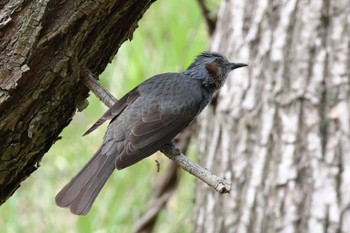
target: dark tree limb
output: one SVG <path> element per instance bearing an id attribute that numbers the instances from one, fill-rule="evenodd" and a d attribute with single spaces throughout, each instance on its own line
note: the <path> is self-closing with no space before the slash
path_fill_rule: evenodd
<path id="1" fill-rule="evenodd" d="M 146 212 L 135 224 L 134 233 L 151 233 L 153 230 L 158 216 L 160 212 L 166 205 L 169 200 L 176 189 L 176 186 L 179 181 L 180 177 L 178 174 L 178 167 L 176 163 L 172 162 L 166 167 L 164 172 L 161 177 L 157 181 L 153 193 L 153 197 L 148 207 Z M 186 153 L 188 148 L 191 137 L 195 124 L 188 127 L 175 138 L 174 142 L 177 148 Z"/>
<path id="2" fill-rule="evenodd" d="M 95 74 L 101 73 L 124 41 L 131 38 L 139 20 L 154 0 L 125 0 L 69 1 L 47 0 L 38 1 L 32 0 L 9 0 L 1 2 L 0 17 L 0 145 L 0 204 L 6 201 L 20 185 L 21 181 L 27 178 L 38 166 L 40 160 L 58 138 L 60 133 L 70 122 L 76 110 L 83 110 L 87 105 L 86 99 L 89 90 L 79 81 L 84 69 L 89 69 Z"/>
<path id="3" fill-rule="evenodd" d="M 198 0 L 198 3 L 202 14 L 206 22 L 209 35 L 212 35 L 215 30 L 216 26 L 217 19 L 216 16 L 212 16 L 210 11 L 205 2 L 205 0 Z"/>
<path id="4" fill-rule="evenodd" d="M 156 183 L 156 187 L 154 190 L 153 197 L 151 201 L 147 207 L 147 211 L 143 215 L 135 224 L 134 233 L 151 233 L 154 229 L 157 218 L 160 212 L 165 206 L 169 200 L 176 189 L 176 187 L 179 178 L 178 173 L 178 167 L 175 162 L 171 162 L 166 168 L 165 172 Z"/>

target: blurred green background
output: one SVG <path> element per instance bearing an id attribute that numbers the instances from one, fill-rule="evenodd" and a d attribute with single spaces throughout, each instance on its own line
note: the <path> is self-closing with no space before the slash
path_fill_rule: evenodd
<path id="1" fill-rule="evenodd" d="M 56 207 L 53 199 L 57 193 L 83 166 L 97 149 L 102 140 L 107 123 L 90 135 L 83 138 L 80 136 L 108 109 L 91 94 L 89 98 L 89 107 L 81 113 L 77 113 L 70 124 L 61 134 L 62 140 L 57 141 L 41 162 L 41 166 L 31 177 L 27 179 L 11 198 L 0 207 L 0 232 L 16 233 L 39 232 L 61 233 L 80 232 L 132 232 L 135 223 L 145 211 L 152 197 L 152 190 L 154 182 L 164 171 L 167 165 L 168 159 L 159 153 L 125 170 L 114 172 L 94 204 L 92 209 L 87 217 L 78 217 L 71 214 L 69 210 Z M 114 60 L 100 77 L 102 84 L 118 98 L 144 80 L 158 73 L 183 71 L 199 53 L 205 50 L 209 39 L 207 34 L 205 22 L 196 1 L 178 0 L 180 1 L 160 0 L 154 3 L 139 22 L 139 28 L 135 31 L 133 40 L 123 44 Z M 191 232 L 192 206 L 194 190 L 194 179 L 191 175 L 182 173 L 181 181 L 175 194 L 161 215 L 154 232 Z M 209 4 L 210 8 L 215 11 L 220 2 L 211 0 Z M 155 158 L 162 164 L 159 174 L 156 169 Z"/>

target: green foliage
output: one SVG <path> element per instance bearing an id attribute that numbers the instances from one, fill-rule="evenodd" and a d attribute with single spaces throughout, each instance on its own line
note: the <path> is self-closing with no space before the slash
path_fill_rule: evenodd
<path id="1" fill-rule="evenodd" d="M 89 215 L 85 217 L 78 217 L 73 215 L 67 210 L 56 207 L 54 200 L 56 194 L 82 167 L 97 149 L 101 143 L 106 124 L 87 137 L 81 137 L 85 130 L 101 116 L 106 108 L 92 95 L 89 99 L 90 105 L 84 112 L 76 114 L 72 122 L 62 133 L 62 139 L 53 146 L 44 158 L 39 169 L 28 179 L 22 183 L 22 187 L 0 208 L 0 226 L 1 232 L 14 232 L 18 233 L 37 232 L 64 233 L 75 232 L 131 232 L 136 221 L 145 211 L 152 196 L 153 183 L 165 170 L 168 160 L 165 156 L 157 154 L 127 169 L 115 172 L 97 199 Z M 141 20 L 132 41 L 124 43 L 120 49 L 117 56 L 107 68 L 100 78 L 102 84 L 118 98 L 145 79 L 155 74 L 164 72 L 181 71 L 185 69 L 198 53 L 205 50 L 208 39 L 204 22 L 195 1 L 180 0 L 176 1 L 165 0 L 155 2 Z M 182 174 L 182 178 L 175 195 L 161 215 L 156 228 L 158 232 L 191 232 L 192 204 L 194 189 L 194 178 L 187 174 Z M 161 171 L 157 174 L 155 159 L 161 162 Z"/>

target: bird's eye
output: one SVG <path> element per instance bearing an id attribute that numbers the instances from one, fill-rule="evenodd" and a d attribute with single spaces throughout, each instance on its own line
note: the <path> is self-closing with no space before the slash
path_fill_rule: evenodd
<path id="1" fill-rule="evenodd" d="M 223 59 L 220 58 L 216 58 L 214 62 L 220 65 L 224 64 L 224 63 Z"/>

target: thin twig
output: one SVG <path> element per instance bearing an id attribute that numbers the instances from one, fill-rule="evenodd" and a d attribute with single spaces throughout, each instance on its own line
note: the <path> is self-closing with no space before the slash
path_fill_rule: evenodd
<path id="1" fill-rule="evenodd" d="M 179 177 L 178 176 L 178 167 L 173 161 L 167 166 L 166 170 L 158 180 L 155 188 L 153 191 L 153 197 L 150 203 L 147 208 L 147 210 L 137 221 L 134 228 L 133 233 L 149 233 L 153 232 L 157 218 L 160 212 L 166 205 L 169 200 L 176 189 L 176 185 L 178 182 Z"/>
<path id="2" fill-rule="evenodd" d="M 231 183 L 223 178 L 218 177 L 214 175 L 208 170 L 202 167 L 188 159 L 185 155 L 181 153 L 181 151 L 172 144 L 168 144 L 159 150 L 185 170 L 203 181 L 220 193 L 229 193 L 231 189 Z M 90 76 L 92 76 L 90 72 L 84 72 L 83 76 L 83 80 L 86 86 L 92 90 L 96 96 L 106 104 L 109 108 L 111 102 L 115 103 L 115 99 L 110 93 L 97 83 L 97 81 Z M 90 81 L 96 82 L 94 84 L 90 83 Z"/>
<path id="3" fill-rule="evenodd" d="M 111 107 L 118 101 L 111 93 L 106 90 L 98 83 L 94 74 L 87 70 L 85 70 L 82 76 L 82 80 L 83 80 L 85 86 L 89 88 L 96 96 L 96 97 L 100 99 L 100 101 L 104 103 L 106 106 L 110 108 Z"/>
<path id="4" fill-rule="evenodd" d="M 210 16 L 210 11 L 206 5 L 205 2 L 205 0 L 197 0 L 201 11 L 204 18 L 206 22 L 208 30 L 209 35 L 212 35 L 216 27 L 216 24 L 217 20 L 216 16 L 214 17 Z"/>
<path id="5" fill-rule="evenodd" d="M 165 170 L 162 174 L 157 180 L 153 192 L 153 197 L 147 210 L 138 220 L 135 224 L 135 227 L 133 233 L 152 233 L 155 226 L 156 220 L 160 212 L 166 205 L 172 195 L 175 191 L 180 178 L 178 175 L 178 168 L 177 164 L 172 161 L 168 165 Z M 195 124 L 192 124 L 183 131 L 173 140 L 176 146 L 186 153 L 188 148 L 192 133 L 194 129 Z"/>
<path id="6" fill-rule="evenodd" d="M 180 166 L 186 171 L 195 176 L 213 188 L 218 192 L 222 194 L 225 193 L 229 193 L 231 189 L 231 182 L 228 181 L 222 178 L 212 174 L 208 169 L 203 168 L 197 164 L 190 160 L 177 148 L 176 148 L 174 144 L 166 144 L 161 150 L 161 152 Z"/>

